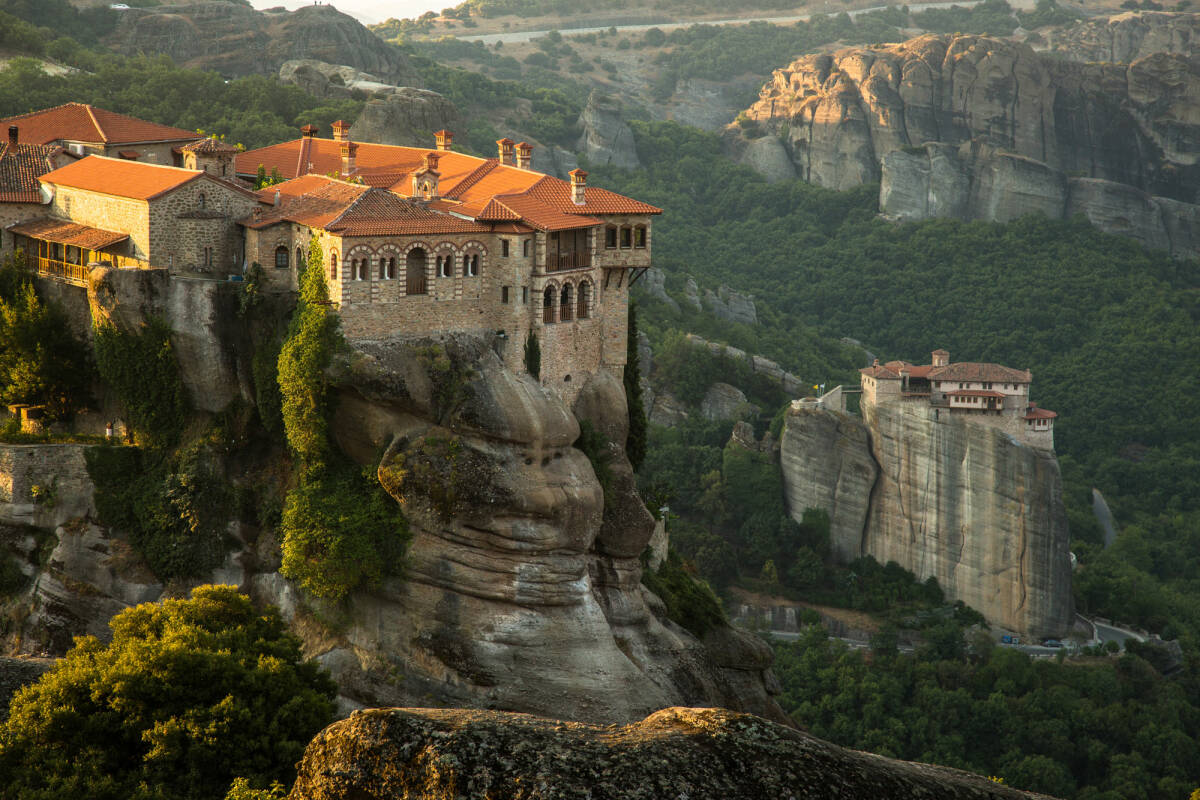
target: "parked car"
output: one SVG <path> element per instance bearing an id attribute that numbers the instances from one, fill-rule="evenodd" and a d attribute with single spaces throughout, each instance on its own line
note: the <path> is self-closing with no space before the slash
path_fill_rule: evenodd
<path id="1" fill-rule="evenodd" d="M 1054 639 L 1047 639 L 1042 642 L 1043 647 L 1056 648 L 1061 648 L 1065 645 L 1060 640 Z"/>

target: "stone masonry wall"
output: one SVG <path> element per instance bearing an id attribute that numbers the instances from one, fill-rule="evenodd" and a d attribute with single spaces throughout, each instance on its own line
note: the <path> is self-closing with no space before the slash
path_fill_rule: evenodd
<path id="1" fill-rule="evenodd" d="M 14 252 L 14 235 L 6 231 L 9 226 L 22 222 L 30 221 L 44 216 L 48 216 L 50 212 L 50 206 L 41 204 L 29 203 L 0 203 L 0 259 Z"/>
<path id="2" fill-rule="evenodd" d="M 63 219 L 69 219 L 77 223 L 106 230 L 129 234 L 128 243 L 115 249 L 119 252 L 141 261 L 149 261 L 151 250 L 150 228 L 147 202 L 122 198 L 73 188 L 58 186 L 51 207 L 51 215 Z"/>
<path id="3" fill-rule="evenodd" d="M 222 275 L 242 272 L 242 231 L 235 221 L 249 216 L 258 203 L 252 195 L 205 175 L 149 202 L 149 227 L 150 250 L 154 266 L 168 267 L 174 272 L 187 271 Z M 204 265 L 204 251 L 205 247 L 212 248 L 211 266 Z"/>
<path id="4" fill-rule="evenodd" d="M 28 525 L 51 529 L 68 521 L 93 513 L 94 484 L 88 474 L 84 454 L 88 446 L 71 444 L 18 445 L 0 444 L 0 523 Z"/>

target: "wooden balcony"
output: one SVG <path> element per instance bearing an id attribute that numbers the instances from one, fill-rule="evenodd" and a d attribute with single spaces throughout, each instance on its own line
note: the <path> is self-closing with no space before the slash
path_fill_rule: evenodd
<path id="1" fill-rule="evenodd" d="M 63 261 L 41 257 L 36 257 L 36 268 L 39 275 L 55 278 L 75 285 L 86 286 L 89 269 L 86 265 L 75 264 Z M 35 259 L 29 258 L 32 263 Z"/>
<path id="2" fill-rule="evenodd" d="M 586 251 L 576 251 L 567 253 L 548 253 L 546 257 L 546 272 L 586 268 L 592 265 L 591 253 Z"/>

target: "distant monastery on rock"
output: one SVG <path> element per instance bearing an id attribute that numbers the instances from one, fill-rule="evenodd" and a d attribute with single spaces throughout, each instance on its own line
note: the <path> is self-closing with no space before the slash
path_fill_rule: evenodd
<path id="1" fill-rule="evenodd" d="M 226 280 L 260 266 L 265 288 L 292 292 L 316 242 L 331 300 L 350 339 L 382 339 L 395 334 L 477 333 L 491 339 L 509 368 L 524 370 L 523 345 L 531 333 L 540 340 L 540 381 L 570 401 L 579 389 L 572 379 L 604 367 L 620 373 L 626 360 L 628 287 L 650 266 L 651 220 L 661 209 L 587 184 L 587 172 L 575 169 L 567 182 L 531 169 L 533 146 L 501 138 L 495 159 L 454 152 L 451 132 L 439 131 L 431 148 L 405 147 L 353 142 L 346 122 L 335 122 L 332 139 L 319 138 L 315 126 L 305 126 L 296 140 L 245 152 L 214 139 L 74 103 L 0 121 L 9 136 L 0 156 L 0 252 L 22 251 L 29 267 L 43 277 L 83 286 L 93 267 L 167 271 L 172 279 Z M 256 192 L 250 190 L 260 166 L 284 181 Z"/>

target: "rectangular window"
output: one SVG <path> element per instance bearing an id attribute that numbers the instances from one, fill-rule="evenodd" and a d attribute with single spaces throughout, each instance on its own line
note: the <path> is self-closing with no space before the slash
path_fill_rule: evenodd
<path id="1" fill-rule="evenodd" d="M 531 249 L 531 240 L 527 239 L 522 241 L 522 253 L 524 257 L 529 257 Z"/>
<path id="2" fill-rule="evenodd" d="M 635 230 L 634 243 L 634 247 L 640 249 L 646 248 L 647 244 L 647 229 L 643 226 L 638 226 Z"/>
<path id="3" fill-rule="evenodd" d="M 622 227 L 620 233 L 620 249 L 629 249 L 631 246 L 632 229 L 628 227 Z"/>
<path id="4" fill-rule="evenodd" d="M 501 301 L 504 305 L 509 303 L 509 286 L 503 286 L 501 293 Z"/>
<path id="5" fill-rule="evenodd" d="M 528 287 L 522 287 L 522 304 L 527 305 L 529 302 L 529 292 Z"/>
<path id="6" fill-rule="evenodd" d="M 501 239 L 501 253 L 502 257 L 509 257 L 510 253 L 510 242 L 506 239 Z"/>
<path id="7" fill-rule="evenodd" d="M 615 249 L 617 246 L 617 228 L 609 226 L 611 227 L 606 228 L 605 241 L 605 245 L 606 249 Z"/>

